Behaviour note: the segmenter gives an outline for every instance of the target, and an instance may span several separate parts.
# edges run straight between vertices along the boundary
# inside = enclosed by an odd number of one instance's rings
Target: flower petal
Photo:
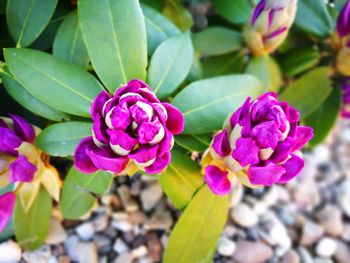
[[[96,172],[98,169],[94,164],[91,159],[89,155],[87,154],[87,150],[96,149],[97,147],[94,142],[92,137],[87,137],[80,141],[75,151],[74,158],[74,164],[77,170],[78,170],[83,173],[88,173],[88,174]]]
[[[171,154],[168,152],[166,152],[163,156],[159,157],[159,155],[154,162],[149,166],[146,166],[145,168],[145,172],[147,172],[149,174],[158,174],[162,172],[166,169],[169,164],[171,160]]]
[[[283,167],[275,165],[275,164],[271,162],[264,166],[250,166],[247,173],[250,181],[253,185],[259,185],[270,186],[279,181],[281,177],[285,172],[285,170]]]
[[[206,183],[212,192],[217,195],[226,195],[230,193],[231,189],[231,183],[228,178],[228,172],[223,171],[221,170],[217,167],[213,165],[209,165],[205,168],[204,175],[204,179]]]
[[[231,150],[230,143],[228,137],[227,130],[225,129],[223,130],[214,136],[212,146],[215,151],[220,157],[223,157],[228,156]]]
[[[98,115],[101,115],[104,107],[104,105],[111,97],[111,96],[108,92],[104,91],[103,91],[97,95],[92,104],[90,109],[90,113],[93,120],[95,120]]]
[[[159,146],[157,144],[152,146],[146,145],[140,145],[139,147],[135,152],[128,155],[130,158],[134,159],[135,162],[140,165],[147,166],[151,165],[154,161],[157,156],[157,154]]]
[[[240,108],[235,111],[230,118],[231,128],[233,128],[242,121],[242,120],[249,112],[249,110],[251,106],[251,101],[250,103],[251,97],[248,97]]]
[[[33,142],[35,138],[36,137],[34,128],[33,127],[28,121],[21,117],[16,115],[10,114],[10,116],[13,121],[13,125],[15,133],[24,141]]]
[[[125,105],[113,107],[106,115],[105,121],[107,125],[110,129],[117,129],[126,130],[129,125],[130,125],[131,121],[130,114],[128,109],[125,103]]]
[[[10,173],[10,181],[11,183],[20,182],[31,182],[34,178],[35,174],[37,171],[37,167],[33,164],[28,161],[28,160],[25,156],[19,155],[16,160],[9,165]]]
[[[179,110],[175,107],[172,105],[168,103],[162,103],[162,104],[165,108],[167,112],[168,117],[166,123],[167,128],[174,134],[176,135],[182,133],[182,132],[184,129],[184,117],[180,110]]]
[[[137,101],[134,105],[129,108],[133,121],[137,122],[135,123],[140,123],[143,121],[150,121],[153,115],[153,107],[148,103],[143,102],[141,101]]]
[[[94,141],[97,146],[102,147],[107,144],[108,144],[107,128],[108,128],[105,122],[103,117],[101,115],[97,114],[94,121],[93,126],[93,137]]]
[[[47,191],[53,199],[57,202],[59,202],[60,198],[60,191],[62,184],[62,182],[56,169],[56,168],[49,164],[45,166],[44,170],[41,176],[41,182]]]
[[[111,148],[117,155],[124,156],[128,154],[132,151],[134,147],[137,143],[137,139],[136,139],[132,137],[127,133],[123,131],[119,130],[109,130],[107,131],[110,137],[110,144]]]
[[[300,149],[312,139],[314,135],[313,133],[313,129],[309,127],[303,126],[298,126],[296,130],[295,139],[295,145],[292,150],[292,151],[296,151]]]
[[[304,166],[304,160],[298,156],[294,154],[291,154],[292,157],[285,163],[284,163],[282,167],[284,168],[286,172],[282,175],[278,182],[279,183],[283,184],[287,183],[298,175],[303,168]]]
[[[256,140],[256,144],[261,148],[270,148],[275,149],[275,148],[280,140],[281,140],[282,136],[281,132],[278,129],[277,124],[273,121],[267,121],[261,123],[257,125],[252,129],[251,136]]]
[[[277,94],[273,92],[268,92],[258,97],[254,102],[251,108],[251,116],[252,120],[256,122],[265,121],[268,114],[269,114],[270,110],[273,105],[277,104]]]
[[[17,155],[17,151],[15,149],[19,147],[21,145],[22,141],[13,131],[7,128],[4,128],[0,127],[0,153],[13,155],[15,156]]]
[[[164,128],[159,121],[157,117],[156,116],[153,120],[149,122],[145,121],[140,124],[138,128],[138,137],[140,144],[144,144],[148,143],[153,144],[159,143],[164,137],[165,136],[165,132]]]
[[[170,151],[174,145],[174,138],[171,132],[167,129],[165,129],[165,134],[163,140],[157,145],[159,145],[158,154],[160,156],[164,155],[165,153]]]
[[[270,159],[270,160],[275,163],[279,163],[284,161],[288,158],[289,154],[292,150],[293,147],[295,143],[294,140],[289,137],[287,137],[284,141],[279,143],[275,149],[273,154]]]
[[[9,128],[5,121],[4,120],[0,118],[0,127],[3,128]]]
[[[258,153],[259,155],[259,149],[254,140],[250,138],[239,138],[236,143],[236,146],[232,153],[232,157],[239,162],[242,167],[246,166],[250,164],[257,164],[259,161]]]
[[[10,192],[2,195],[0,195],[0,233],[5,229],[12,215],[16,199],[16,197],[14,193]]]

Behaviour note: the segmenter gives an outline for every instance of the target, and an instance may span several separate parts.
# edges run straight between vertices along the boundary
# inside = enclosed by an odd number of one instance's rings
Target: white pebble
[[[0,244],[0,263],[6,263],[19,262],[21,258],[21,250],[18,244],[12,241],[8,241]]]
[[[219,241],[218,244],[218,252],[220,255],[228,257],[233,255],[235,251],[236,247],[235,243],[231,240],[224,236],[222,236]]]
[[[78,226],[76,229],[76,231],[79,236],[82,240],[87,241],[91,239],[94,235],[95,231],[92,223],[91,223],[88,222]]]
[[[146,247],[147,246],[141,246],[131,251],[131,253],[134,259],[135,258],[139,258],[144,256],[147,255],[148,251]]]
[[[133,227],[129,222],[122,220],[113,220],[112,222],[112,226],[118,230],[119,230],[123,232],[130,232],[133,228]]]
[[[254,211],[247,205],[245,204],[238,204],[237,206],[232,209],[231,215],[233,220],[238,224],[243,227],[251,227],[257,224],[258,220],[258,218]]]
[[[318,243],[316,247],[316,252],[319,256],[326,257],[331,257],[336,252],[337,246],[336,240],[332,239],[333,238],[323,237]]]
[[[122,239],[118,238],[115,243],[113,247],[114,251],[115,251],[119,254],[123,254],[121,253],[128,251],[128,247]]]

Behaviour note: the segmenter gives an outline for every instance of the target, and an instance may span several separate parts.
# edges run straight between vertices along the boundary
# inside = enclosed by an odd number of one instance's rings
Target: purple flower
[[[348,78],[341,81],[342,97],[341,115],[343,118],[350,119],[350,78]]]
[[[293,22],[296,14],[297,4],[297,0],[260,0],[253,12],[249,25],[246,27],[245,34],[246,43],[253,53],[255,55],[267,54],[272,52],[284,41]]]
[[[313,136],[313,132],[312,128],[299,125],[299,112],[295,109],[284,102],[279,102],[276,93],[270,92],[262,95],[252,102],[249,97],[238,110],[233,113],[224,129],[217,133],[214,137],[210,147],[203,156],[202,163],[204,168],[205,180],[207,184],[214,193],[219,195],[228,194],[231,189],[231,182],[235,175],[243,184],[251,187],[262,186],[270,186],[274,184],[284,184],[296,177],[304,166],[304,162],[301,156],[300,150]]]
[[[2,195],[0,195],[0,233],[5,229],[12,215],[15,203],[16,198],[14,193],[10,192]]]
[[[24,182],[31,182],[34,178],[35,174],[37,171],[36,165],[29,160],[28,160],[27,156],[22,155],[18,149],[25,144],[32,145],[33,142],[36,136],[35,131],[32,125],[27,121],[21,117],[16,115],[10,115],[11,119],[6,122],[5,119],[0,118],[0,176],[6,176],[8,175],[7,171],[9,170],[9,176],[8,181],[9,183]]]
[[[337,25],[336,27],[338,35],[342,38],[350,34],[350,1],[347,1],[340,14],[337,21]]]
[[[103,90],[95,99],[91,107],[91,116],[94,123],[93,126],[92,136],[84,139],[77,146],[74,159],[76,168],[82,172],[87,173],[92,173],[99,169],[118,174],[126,173],[132,175],[138,168],[150,174],[156,174],[161,172],[167,167],[170,162],[171,156],[170,151],[173,146],[173,135],[181,133],[184,128],[184,119],[182,113],[176,108],[170,104],[160,102],[150,87],[140,80],[133,80],[118,89],[113,96]]]

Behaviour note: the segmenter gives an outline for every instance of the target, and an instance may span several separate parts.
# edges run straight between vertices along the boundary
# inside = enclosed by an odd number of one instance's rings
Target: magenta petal
[[[343,37],[350,33],[350,1],[347,1],[340,14],[337,21],[337,31],[340,37]]]
[[[34,178],[37,168],[34,164],[30,163],[26,157],[21,155],[19,155],[16,160],[9,165],[10,173],[9,181],[12,183],[19,182],[31,182]]]
[[[225,129],[223,130],[214,136],[216,137],[213,138],[213,142],[212,146],[215,151],[220,157],[224,157],[228,155],[230,153],[231,149],[228,137],[227,130]]]
[[[14,130],[17,135],[23,140],[29,142],[33,142],[36,136],[35,133],[33,126],[26,120],[23,118],[19,116],[11,114],[10,116],[13,121]]]
[[[116,145],[117,145],[127,152],[130,152],[134,147],[137,143],[137,139],[136,139],[132,137],[127,133],[123,131],[119,130],[108,130],[108,133],[110,137],[110,144],[112,147]]]
[[[271,107],[277,104],[277,94],[273,92],[267,92],[257,98],[255,102],[253,104],[251,110],[251,117],[253,121],[265,121],[267,116],[270,111]]]
[[[0,234],[6,227],[12,215],[15,204],[16,198],[15,194],[11,192],[9,192],[2,195],[0,195]]]
[[[250,164],[257,164],[259,161],[258,153],[259,155],[259,149],[254,140],[250,138],[239,138],[236,142],[236,146],[232,153],[232,156],[235,160],[239,162],[242,167],[246,166]]]
[[[272,162],[277,163],[282,162],[286,160],[293,147],[295,143],[294,140],[289,137],[287,137],[284,141],[279,143],[275,149],[273,154],[270,159]]]
[[[285,170],[283,167],[275,165],[275,164],[270,162],[265,166],[251,166],[248,170],[248,176],[251,184],[255,185],[259,185],[270,186],[279,181],[281,177],[285,172]]]
[[[165,134],[163,139],[159,144],[158,155],[161,156],[168,152],[172,149],[174,140],[173,137],[172,133],[166,129],[165,130]]]
[[[237,109],[232,115],[230,119],[231,127],[234,128],[236,124],[240,124],[241,122],[246,116],[249,112],[249,110],[251,106],[251,101],[250,103],[251,97],[248,97],[240,108]]]
[[[158,156],[152,165],[148,166],[145,167],[145,171],[149,174],[158,174],[162,172],[170,164],[171,158],[171,154],[168,152],[167,152],[162,156],[160,157]]]
[[[108,144],[108,139],[106,131],[107,131],[107,126],[105,122],[103,117],[98,114],[97,114],[94,121],[93,126],[93,132],[95,137],[100,144]]]
[[[294,154],[291,154],[292,157],[285,163],[284,163],[282,167],[284,168],[286,172],[282,175],[278,182],[279,183],[283,184],[287,183],[292,179],[296,177],[300,172],[304,166],[304,160],[298,156]]]
[[[144,145],[140,145],[138,149],[133,153],[129,154],[128,156],[133,159],[138,163],[142,164],[152,160],[156,158],[159,146],[157,144],[153,146]]]
[[[298,126],[296,130],[295,139],[295,145],[292,150],[292,151],[296,151],[300,149],[312,139],[314,134],[313,133],[313,129],[309,127],[303,126]]]
[[[107,100],[108,100],[112,97],[111,96],[108,92],[104,91],[103,91],[97,95],[91,106],[90,111],[91,116],[94,121],[95,119],[98,115],[99,113],[101,116],[103,107]]]
[[[162,104],[165,108],[167,111],[168,117],[166,123],[167,128],[174,134],[176,135],[181,133],[184,129],[184,117],[180,110],[179,110],[175,107],[172,105],[168,103],[162,103]]]
[[[0,118],[0,127],[3,128],[9,128],[5,121]]]
[[[270,148],[274,149],[277,145],[282,136],[281,132],[278,129],[277,124],[273,121],[266,121],[268,122],[263,122],[259,124],[253,128],[251,133],[252,137],[256,140],[257,145],[261,148]]]
[[[266,0],[261,0],[255,8],[251,19],[251,25],[254,25],[260,15],[263,11],[266,5]]]
[[[87,173],[88,174],[96,172],[98,169],[94,164],[91,159],[89,155],[87,154],[87,150],[95,149],[99,148],[94,144],[92,137],[87,137],[80,141],[80,142],[76,148],[74,156],[74,164],[77,170],[78,170],[83,173]]]
[[[15,156],[17,155],[17,151],[15,149],[19,147],[22,144],[22,140],[11,130],[7,128],[1,128],[0,126],[0,153],[13,155]]]
[[[278,105],[273,105],[267,117],[268,119],[273,121],[277,124],[277,128],[283,133],[287,130],[289,121],[285,113],[282,108]]]
[[[128,109],[125,103],[125,105],[113,107],[110,112],[107,113],[106,118],[106,122],[110,129],[111,128],[126,130],[129,125],[130,125],[131,121],[130,114]]]
[[[283,27],[281,28],[280,28],[270,34],[266,36],[266,39],[271,39],[278,36],[279,35],[287,31],[288,29],[288,27]]]
[[[206,183],[212,192],[217,195],[226,195],[230,193],[231,189],[231,183],[228,178],[228,172],[223,171],[221,170],[217,167],[213,165],[209,165],[205,168],[204,175],[204,179]]]
[[[155,138],[158,133],[160,133],[160,130],[163,129],[157,117],[153,121],[147,122],[145,121],[140,124],[138,128],[138,138],[140,143],[142,144],[151,143]],[[162,138],[158,141],[159,142]]]

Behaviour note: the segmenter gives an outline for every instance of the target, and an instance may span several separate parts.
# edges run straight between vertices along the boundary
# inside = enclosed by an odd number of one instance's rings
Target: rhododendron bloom
[[[341,81],[342,97],[341,116],[345,118],[350,118],[350,80],[349,78]]]
[[[10,219],[12,215],[15,203],[16,198],[14,193],[10,192],[2,195],[0,195],[0,233],[4,230]]]
[[[282,184],[286,183],[298,175],[304,165],[304,161],[301,157],[300,149],[313,137],[313,130],[309,127],[302,126],[298,125],[299,119],[299,112],[285,102],[278,102],[277,94],[270,92],[262,95],[252,102],[250,97],[244,103],[238,110],[234,112],[221,131],[216,134],[213,139],[210,147],[203,156],[202,163],[204,168],[205,180],[210,189],[216,194],[228,194],[231,189],[231,181],[236,177],[244,184],[250,187],[265,186],[269,186],[277,183]]]
[[[297,4],[297,0],[261,0],[254,9],[250,23],[245,30],[245,38],[248,46],[255,55],[267,54],[272,52],[284,41],[293,22],[296,14]]]
[[[117,89],[113,96],[104,91],[99,94],[94,101],[91,107],[91,117],[94,123],[93,126],[92,136],[82,140],[76,149],[74,161],[76,168],[82,172],[87,173],[93,173],[99,169],[111,172],[115,174],[126,174],[133,175],[139,168],[150,174],[156,174],[161,172],[169,165],[171,158],[170,150],[173,146],[173,134],[178,134],[182,132],[184,127],[184,119],[182,113],[176,108],[168,103],[164,103],[159,101],[150,87],[140,80],[132,80],[127,84]]]

